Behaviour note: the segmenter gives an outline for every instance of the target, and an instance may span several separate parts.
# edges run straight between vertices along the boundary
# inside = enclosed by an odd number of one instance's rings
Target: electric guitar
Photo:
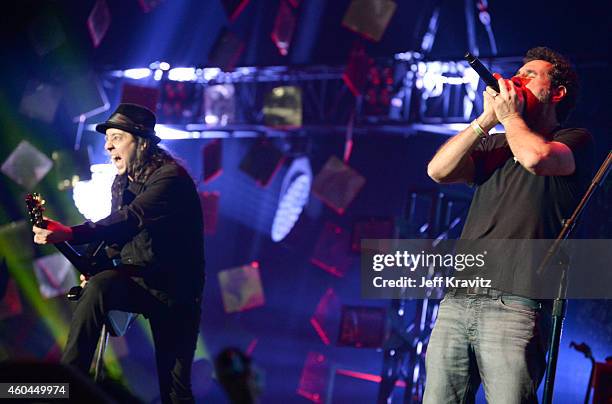
[[[101,257],[106,254],[101,254],[105,242],[101,242],[93,251],[91,255],[85,256],[81,254],[71,245],[67,242],[53,244],[79,272],[87,277],[91,277],[102,270],[107,269],[111,266],[107,257]],[[36,226],[42,228],[47,228],[47,223],[43,217],[45,200],[38,193],[26,194],[25,200],[31,223]],[[77,286],[71,289],[68,294],[68,298],[76,300],[81,292],[81,288]]]
[[[86,256],[81,255],[74,247],[67,242],[53,244],[81,274],[89,277],[103,270],[111,268],[110,261],[105,255],[101,253],[105,244],[104,242],[99,243],[93,251],[93,253]],[[30,220],[33,225],[42,228],[47,228],[47,222],[43,219],[44,206],[45,202],[38,193],[26,194],[25,200]],[[107,315],[108,324],[110,327],[109,331],[111,335],[118,336],[123,335],[137,314],[115,310],[111,310]],[[73,286],[67,294],[69,300],[78,300],[83,290],[82,286]]]

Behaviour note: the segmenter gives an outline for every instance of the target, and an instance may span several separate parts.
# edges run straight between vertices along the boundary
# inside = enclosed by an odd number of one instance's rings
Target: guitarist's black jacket
[[[205,279],[204,270],[204,255],[203,224],[200,200],[194,183],[184,168],[174,163],[166,163],[152,173],[144,183],[130,182],[124,191],[122,205],[107,217],[95,223],[89,222],[73,227],[73,244],[80,244],[103,241],[119,253],[123,266],[117,270],[127,270],[139,284],[146,288],[158,298],[167,304],[188,303],[200,300]]]

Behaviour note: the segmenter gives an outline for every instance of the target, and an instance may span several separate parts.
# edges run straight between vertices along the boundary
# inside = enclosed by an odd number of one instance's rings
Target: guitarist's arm
[[[46,218],[47,228],[41,228],[33,225],[34,242],[38,244],[55,244],[73,240],[73,232],[72,228],[56,221]]]
[[[187,185],[190,178],[177,172],[173,165],[168,165],[157,170],[147,182],[147,188],[141,192],[133,191],[136,196],[132,202],[113,212],[107,217],[95,223],[89,222],[72,227],[68,227],[58,222],[49,220],[49,225],[47,229],[35,228],[35,240],[40,240],[39,244],[54,243],[69,241],[73,244],[82,244],[101,241],[111,244],[123,239],[131,238],[148,225],[167,219],[178,206],[175,196],[184,194],[181,188]],[[128,189],[138,186],[131,183]]]

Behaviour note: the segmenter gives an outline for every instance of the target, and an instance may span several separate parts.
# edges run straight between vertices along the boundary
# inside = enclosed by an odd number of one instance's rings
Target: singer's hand
[[[493,95],[487,90],[485,97],[485,103],[488,96],[488,102],[492,102],[493,107],[498,120],[505,126],[510,120],[521,116],[524,106],[524,97],[522,89],[518,91],[513,81],[500,78],[498,82],[500,89],[500,93]]]
[[[494,127],[499,123],[493,104],[493,98],[485,91],[483,94],[484,102],[484,106],[482,114],[477,118],[479,125],[487,132]],[[491,87],[487,87],[487,91],[489,88],[492,93],[497,94]]]
[[[487,86],[485,92],[483,92],[483,97],[484,101],[483,106],[483,111],[481,115],[477,118],[479,125],[487,132],[488,132],[499,123],[493,104],[493,96],[497,95],[497,92],[491,87]],[[500,79],[502,77],[497,73],[493,73],[493,75],[496,79]],[[487,98],[487,94],[492,95]]]

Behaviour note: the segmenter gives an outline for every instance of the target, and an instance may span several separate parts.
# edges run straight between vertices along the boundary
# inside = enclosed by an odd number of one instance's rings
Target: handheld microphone
[[[499,86],[497,80],[491,73],[480,61],[480,60],[469,52],[467,52],[464,57],[469,64],[478,74],[488,87],[492,87],[495,91],[500,92]]]

